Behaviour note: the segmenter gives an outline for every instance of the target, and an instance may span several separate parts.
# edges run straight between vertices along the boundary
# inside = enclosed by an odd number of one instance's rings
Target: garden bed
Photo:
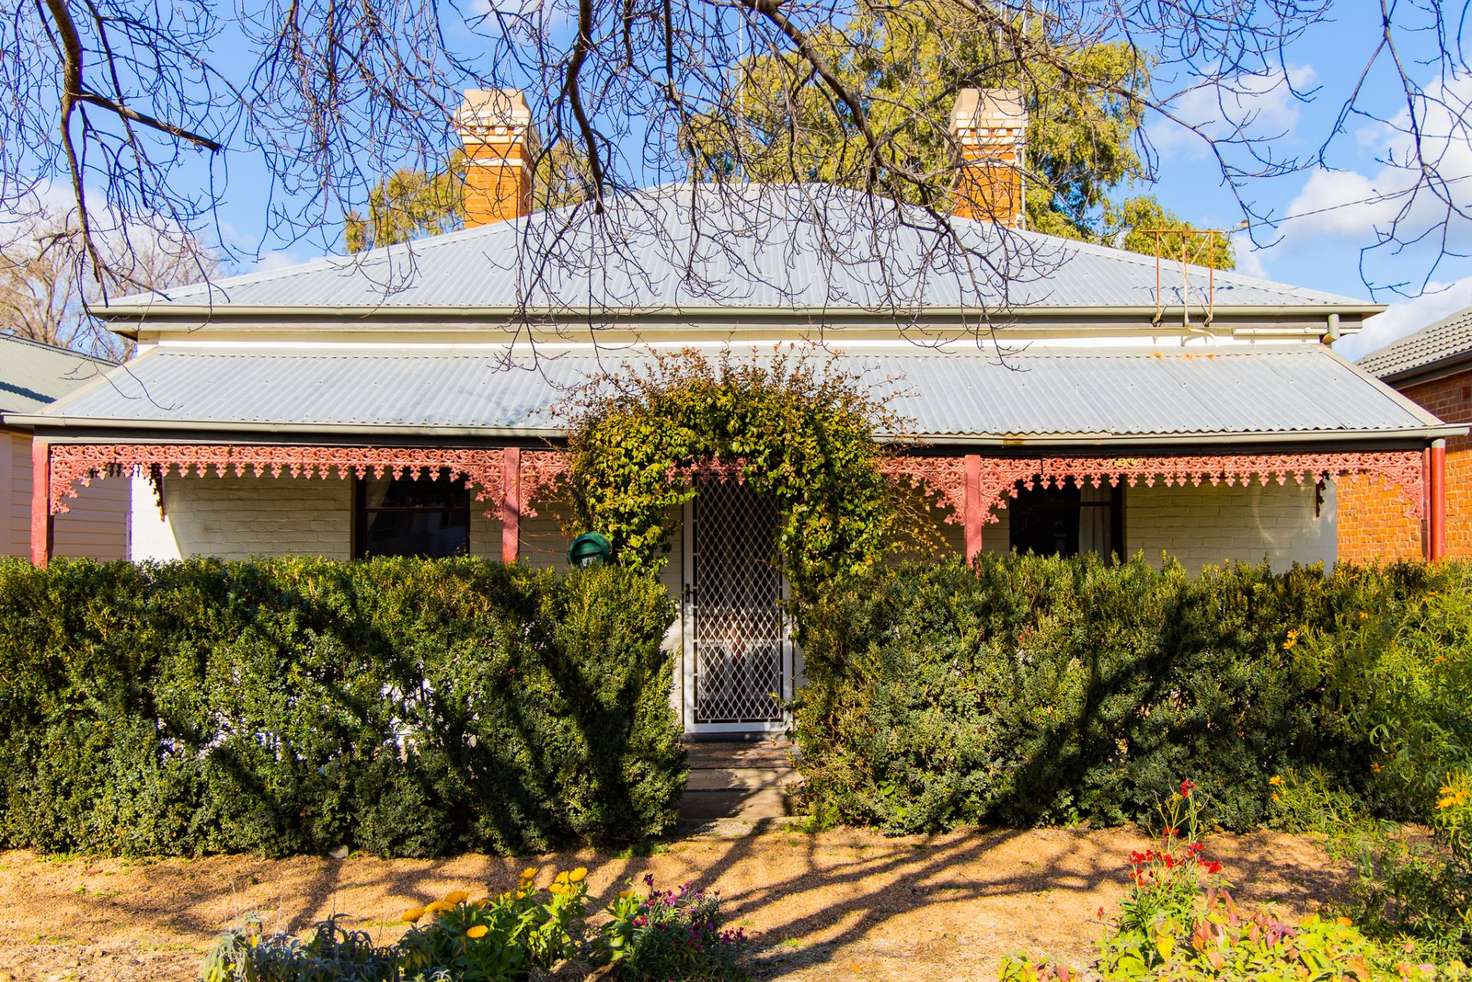
[[[781,829],[757,835],[691,837],[644,858],[586,851],[554,854],[535,860],[546,871],[582,863],[589,867],[590,909],[601,910],[617,892],[650,872],[665,887],[687,882],[720,892],[728,922],[756,933],[756,976],[823,979],[839,970],[847,977],[884,979],[993,978],[1003,957],[1017,950],[1047,951],[1066,960],[1087,961],[1103,928],[1100,907],[1111,917],[1125,888],[1129,852],[1145,843],[1134,831],[1043,829],[893,838],[848,829],[811,835]],[[192,979],[217,934],[255,911],[270,929],[300,931],[334,912],[348,913],[348,923],[388,942],[403,932],[399,913],[457,888],[510,888],[527,860],[470,855],[441,860],[383,860],[369,857],[264,859],[244,856],[151,860],[40,857],[28,851],[0,852],[0,978]],[[1256,833],[1213,837],[1211,847],[1244,897],[1276,903],[1288,914],[1305,912],[1338,895],[1348,877],[1312,837]]]

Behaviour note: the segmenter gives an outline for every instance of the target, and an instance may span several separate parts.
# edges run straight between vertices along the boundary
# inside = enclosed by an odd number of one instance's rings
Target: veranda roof
[[[1464,427],[1448,426],[1322,346],[1162,352],[1157,349],[1033,348],[999,357],[994,351],[946,352],[903,346],[844,353],[835,364],[857,375],[905,421],[905,433],[941,444],[1146,444],[1348,442],[1415,440],[1464,432]],[[309,435],[425,437],[559,437],[566,423],[559,411],[578,387],[603,372],[627,372],[647,363],[651,355],[635,351],[543,355],[535,360],[497,348],[343,350],[159,346],[34,416],[14,419],[43,428],[167,435],[208,432]]]

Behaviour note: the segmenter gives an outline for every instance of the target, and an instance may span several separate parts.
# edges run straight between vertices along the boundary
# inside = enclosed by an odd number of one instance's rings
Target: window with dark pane
[[[359,558],[374,556],[394,556],[442,557],[467,554],[469,550],[469,493],[463,478],[451,480],[448,471],[442,470],[437,477],[424,468],[416,476],[359,478],[356,482],[355,554]]]
[[[1106,557],[1123,555],[1123,487],[1078,485],[1070,481],[1057,486],[1019,486],[1017,495],[1008,505],[1010,547],[1015,551],[1047,555],[1070,556],[1091,552]]]

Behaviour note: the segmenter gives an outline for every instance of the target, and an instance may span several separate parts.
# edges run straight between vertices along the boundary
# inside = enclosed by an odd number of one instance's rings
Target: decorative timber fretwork
[[[981,526],[999,520],[997,509],[1022,488],[1034,486],[1059,486],[1070,481],[1078,485],[1163,484],[1167,486],[1238,485],[1316,481],[1322,478],[1364,474],[1378,476],[1400,492],[1408,517],[1422,518],[1426,504],[1423,451],[1195,455],[1189,456],[987,458],[974,453],[963,456],[900,455],[887,460],[885,470],[889,477],[923,487],[936,503],[947,509],[945,521],[962,523],[966,531],[966,551],[969,559],[981,552]]]
[[[1119,458],[1068,457],[1044,458],[1038,479],[1055,485],[1065,480],[1117,486],[1122,480],[1132,487],[1142,482],[1151,487],[1158,481],[1168,486],[1237,485],[1276,483],[1283,486],[1290,479],[1300,484],[1322,478],[1360,474],[1377,475],[1401,490],[1409,516],[1421,517],[1424,507],[1422,451],[1395,451],[1246,455],[1215,455]]]
[[[532,503],[549,492],[568,472],[568,458],[562,450],[526,450],[518,448],[336,447],[287,445],[195,444],[50,444],[36,440],[32,525],[33,559],[42,564],[49,557],[52,516],[68,511],[67,501],[94,480],[120,476],[145,476],[153,483],[163,510],[162,483],[165,475],[283,477],[317,479],[390,476],[432,480],[462,478],[488,515],[502,519],[502,558],[514,562],[519,552],[520,519],[537,515]]]
[[[409,476],[417,479],[425,470],[432,481],[445,471],[451,480],[463,477],[477,499],[493,514],[505,496],[501,449],[470,449],[343,447],[169,444],[53,444],[50,448],[50,513],[67,512],[66,498],[77,496],[78,488],[102,477],[123,475],[235,476],[328,478]]]
[[[391,447],[209,444],[51,444],[33,440],[32,555],[42,565],[50,555],[52,516],[68,510],[66,501],[91,481],[111,476],[147,476],[158,488],[166,475],[336,478],[383,476],[463,479],[489,515],[502,518],[503,557],[513,562],[518,554],[520,519],[537,515],[531,504],[548,493],[569,474],[569,456],[559,449]],[[1351,475],[1377,476],[1400,493],[1408,516],[1419,520],[1427,514],[1428,454],[1416,450],[1354,452],[1137,456],[1133,457],[1076,456],[1000,457],[907,454],[891,456],[883,466],[888,477],[915,485],[947,511],[946,521],[963,523],[968,559],[981,552],[983,525],[999,520],[998,510],[1023,487],[1065,484],[1198,486],[1301,483]],[[671,472],[670,480],[741,481],[745,459],[703,461]]]
[[[548,494],[556,485],[567,477],[570,471],[570,459],[568,454],[561,450],[522,450],[520,457],[520,475],[523,499],[522,515],[526,517],[536,517],[535,502]]]

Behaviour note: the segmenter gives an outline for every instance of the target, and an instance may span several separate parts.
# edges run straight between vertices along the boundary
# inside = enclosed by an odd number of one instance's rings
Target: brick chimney
[[[1027,114],[1019,91],[1012,89],[968,89],[960,90],[951,118],[950,131],[959,149],[962,163],[956,184],[954,212],[957,216],[995,222],[1012,227],[1020,227],[1023,215],[1022,169],[1024,165],[1025,137]]]
[[[464,191],[465,227],[470,228],[523,216],[531,212],[531,158],[535,150],[536,136],[527,102],[520,89],[468,90],[461,105],[454,115],[454,125],[462,140],[467,163]]]

